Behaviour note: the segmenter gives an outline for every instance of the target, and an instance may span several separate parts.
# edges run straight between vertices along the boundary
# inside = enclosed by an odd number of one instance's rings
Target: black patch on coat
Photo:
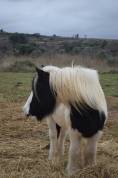
[[[54,110],[56,102],[56,100],[55,96],[50,87],[49,80],[49,73],[47,72],[45,72],[39,69],[37,69],[38,74],[38,78],[36,84],[37,97],[34,90],[34,78],[32,84],[33,96],[32,100],[30,104],[30,106],[29,115],[36,116],[38,120],[42,120],[45,117],[52,113]]]
[[[56,124],[57,136],[57,138],[59,138],[61,127],[57,124]]]
[[[106,118],[104,112],[102,112],[100,113],[99,111],[92,108],[86,105],[85,107],[81,108],[79,108],[79,111],[74,107],[71,105],[71,114],[70,112],[71,125],[73,129],[77,129],[84,137],[90,137],[97,133],[98,131],[103,129],[105,120]]]

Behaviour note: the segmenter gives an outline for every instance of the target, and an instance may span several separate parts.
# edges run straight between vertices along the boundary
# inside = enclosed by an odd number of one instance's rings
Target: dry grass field
[[[99,58],[96,58],[96,57],[92,59],[89,55],[87,56],[75,54],[76,55],[64,54],[52,54],[48,55],[45,55],[39,56],[36,58],[34,58],[26,56],[11,56],[0,59],[0,71],[12,71],[21,72],[34,71],[34,65],[48,65],[65,66],[71,66],[73,62],[74,65],[80,65],[96,69],[100,72],[109,72],[113,71],[118,72],[118,62],[116,61],[115,63],[111,62],[111,63],[107,60]],[[30,63],[30,67],[29,65]]]
[[[29,93],[33,73],[0,73],[0,178],[64,178],[68,177],[65,169],[67,164],[68,156],[68,152],[69,142],[67,138],[65,145],[65,154],[62,158],[59,163],[51,163],[48,159],[48,149],[45,149],[45,146],[49,144],[48,131],[46,120],[41,123],[34,120],[26,119],[22,114],[21,108],[23,105]],[[110,74],[102,74],[100,78],[104,90],[107,97],[108,106],[109,110],[109,118],[107,123],[105,127],[103,136],[98,145],[97,160],[97,165],[92,167],[88,167],[78,170],[78,173],[72,178],[118,178],[118,107],[118,74]]]

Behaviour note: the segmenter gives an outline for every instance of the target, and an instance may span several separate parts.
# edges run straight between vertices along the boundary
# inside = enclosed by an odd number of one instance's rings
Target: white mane
[[[107,116],[107,107],[104,94],[100,85],[97,71],[95,70],[90,69],[81,67],[80,66],[76,67],[69,67],[59,68],[52,66],[48,66],[44,68],[45,71],[49,71],[50,73],[50,85],[54,91],[56,91],[58,99],[63,103],[66,104],[70,103],[74,105],[76,105],[76,104],[81,107],[82,105],[86,104],[94,109],[98,109],[100,111],[104,111]]]
[[[54,66],[51,65],[43,67],[43,70],[49,72],[57,71],[61,68]]]

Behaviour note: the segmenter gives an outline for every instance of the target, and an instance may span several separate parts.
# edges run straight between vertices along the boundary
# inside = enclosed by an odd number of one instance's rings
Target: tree
[[[2,29],[0,29],[0,33],[3,33],[5,31]]]
[[[77,40],[79,38],[79,34],[76,34],[75,37]]]

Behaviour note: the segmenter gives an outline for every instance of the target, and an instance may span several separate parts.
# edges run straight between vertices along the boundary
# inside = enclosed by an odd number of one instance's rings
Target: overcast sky
[[[46,35],[50,35],[54,34],[66,36],[73,36],[73,34],[79,33],[82,38],[85,34],[89,37],[108,38],[118,38],[118,0],[0,0],[0,28],[2,28],[6,31],[11,32],[36,33],[40,33]]]

